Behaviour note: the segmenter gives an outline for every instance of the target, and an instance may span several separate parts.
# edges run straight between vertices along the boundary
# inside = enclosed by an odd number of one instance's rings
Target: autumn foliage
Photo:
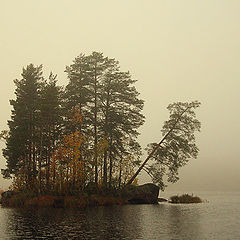
[[[48,185],[46,190],[48,193],[60,195],[75,195],[83,192],[88,183],[91,182],[93,174],[93,165],[91,158],[85,157],[84,152],[86,155],[86,149],[84,150],[83,144],[88,145],[86,138],[79,129],[82,122],[82,117],[77,107],[72,113],[72,124],[74,131],[62,136],[62,141],[57,146],[50,159],[50,166],[45,167],[41,172],[42,186],[45,178],[45,185],[47,184],[45,176],[49,173]],[[124,185],[134,172],[133,156],[130,155],[123,157],[119,163],[112,166],[112,186],[119,188],[122,184]],[[104,152],[109,146],[107,139],[104,138],[99,140],[97,147],[99,171],[98,186],[99,188],[103,187],[103,164]],[[26,186],[27,178],[24,169],[19,169],[18,175],[13,179],[12,189],[19,192]],[[40,189],[40,182],[36,180],[32,184],[32,190],[36,192]],[[28,204],[31,205],[41,205],[41,199],[34,198]],[[137,178],[134,183],[135,185],[137,182]],[[88,153],[92,153],[90,149]]]
[[[74,132],[63,136],[63,140],[61,144],[57,148],[54,152],[52,156],[52,161],[50,167],[50,182],[54,189],[60,193],[64,194],[75,189],[82,189],[84,185],[86,180],[85,171],[85,164],[83,156],[82,157],[81,146],[85,139],[77,128],[77,126],[81,124],[82,120],[80,113],[77,110],[73,115],[72,123],[75,128]]]
[[[137,80],[133,79],[129,71],[124,72],[120,70],[119,62],[113,58],[105,57],[102,53],[93,52],[89,55],[81,54],[75,58],[72,64],[66,67],[68,82],[67,86],[59,86],[57,82],[57,76],[51,72],[48,78],[43,76],[43,65],[37,66],[30,64],[24,67],[19,79],[14,80],[16,98],[9,101],[12,108],[11,118],[8,122],[9,131],[0,133],[0,138],[5,141],[6,146],[3,150],[3,155],[6,160],[6,168],[2,170],[3,178],[13,178],[13,183],[11,189],[18,193],[23,192],[29,194],[30,198],[37,197],[33,202],[40,201],[39,196],[82,196],[90,184],[95,186],[94,192],[103,194],[120,189],[124,186],[134,172],[134,168],[139,165],[139,159],[141,155],[141,147],[137,140],[139,134],[138,129],[144,122],[144,116],[142,112],[144,101],[139,98],[139,94],[134,85]]]

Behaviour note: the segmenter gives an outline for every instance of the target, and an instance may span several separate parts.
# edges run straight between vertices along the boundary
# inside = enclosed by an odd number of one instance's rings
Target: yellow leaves
[[[76,185],[79,182],[81,182],[84,176],[84,159],[81,152],[81,145],[85,139],[79,130],[75,130],[74,132],[63,137],[62,145],[57,148],[52,157],[52,162],[50,168],[50,172],[52,183],[60,185],[60,189],[65,189],[65,186],[68,186],[73,183]],[[75,111],[74,115],[72,120],[74,124],[81,123],[82,119],[79,111]]]
[[[62,150],[64,151],[64,155],[67,155],[74,156],[74,158],[79,158],[81,154],[80,149],[81,145],[84,140],[84,139],[81,135],[80,131],[78,130],[77,129],[74,133],[64,136],[64,148]]]

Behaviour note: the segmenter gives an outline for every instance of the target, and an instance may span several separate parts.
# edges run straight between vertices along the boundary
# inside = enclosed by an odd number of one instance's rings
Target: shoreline
[[[0,202],[2,207],[25,208],[32,208],[30,207],[39,208],[82,208],[94,206],[102,206],[123,205],[130,204],[127,199],[122,198],[111,195],[106,196],[95,194],[89,195],[73,196],[69,195],[63,196],[45,195],[29,197],[21,193],[19,193],[7,198],[2,198]]]

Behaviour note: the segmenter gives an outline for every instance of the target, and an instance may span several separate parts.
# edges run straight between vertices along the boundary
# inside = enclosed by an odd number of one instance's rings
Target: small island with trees
[[[138,129],[143,125],[145,118],[142,112],[144,103],[134,85],[136,81],[131,76],[129,72],[120,71],[119,62],[98,52],[94,52],[89,55],[80,54],[65,71],[68,78],[68,83],[65,88],[57,85],[57,75],[50,73],[48,79],[43,78],[43,67],[30,64],[23,68],[20,80],[14,80],[16,87],[15,92],[16,98],[10,101],[12,108],[11,118],[8,122],[9,130],[3,130],[0,135],[1,139],[5,141],[6,146],[3,150],[3,155],[6,160],[6,168],[1,170],[4,178],[13,178],[11,189],[2,194],[2,203],[6,206],[37,206],[76,207],[132,203],[156,203],[159,190],[164,190],[167,182],[172,183],[178,181],[178,170],[189,162],[190,158],[196,158],[199,150],[195,143],[195,132],[200,130],[201,124],[196,118],[195,111],[200,105],[199,101],[187,102],[178,102],[168,105],[169,119],[165,121],[162,130],[162,139],[157,143],[149,143],[147,147],[148,157],[141,162],[142,150],[137,138],[139,134]],[[137,186],[137,176],[142,170],[148,173],[154,183]]]

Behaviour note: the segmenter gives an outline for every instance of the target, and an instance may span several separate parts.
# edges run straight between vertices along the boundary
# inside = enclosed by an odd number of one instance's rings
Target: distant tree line
[[[57,85],[57,75],[51,73],[47,79],[43,78],[42,66],[35,66],[31,63],[23,69],[20,80],[14,80],[16,87],[15,93],[16,99],[10,101],[12,108],[11,120],[8,121],[9,131],[2,131],[0,138],[5,138],[6,146],[3,152],[6,161],[6,168],[1,171],[5,178],[13,177],[13,188],[20,190],[29,190],[40,193],[74,194],[82,191],[90,183],[94,183],[97,187],[118,189],[127,184],[134,183],[139,172],[143,169],[150,175],[154,183],[158,184],[162,190],[166,186],[164,182],[176,182],[178,178],[178,169],[186,164],[191,157],[197,158],[198,149],[195,143],[194,131],[200,131],[200,123],[195,117],[194,109],[201,105],[197,101],[189,103],[176,103],[169,105],[170,119],[164,123],[162,132],[164,137],[160,143],[150,143],[147,148],[150,155],[140,166],[141,147],[137,140],[139,127],[143,125],[145,117],[142,113],[144,102],[139,98],[139,94],[134,85],[136,81],[131,76],[129,72],[121,71],[117,60],[106,57],[97,51],[89,55],[80,54],[66,70],[68,82],[65,88]],[[134,173],[136,167],[140,168]]]

